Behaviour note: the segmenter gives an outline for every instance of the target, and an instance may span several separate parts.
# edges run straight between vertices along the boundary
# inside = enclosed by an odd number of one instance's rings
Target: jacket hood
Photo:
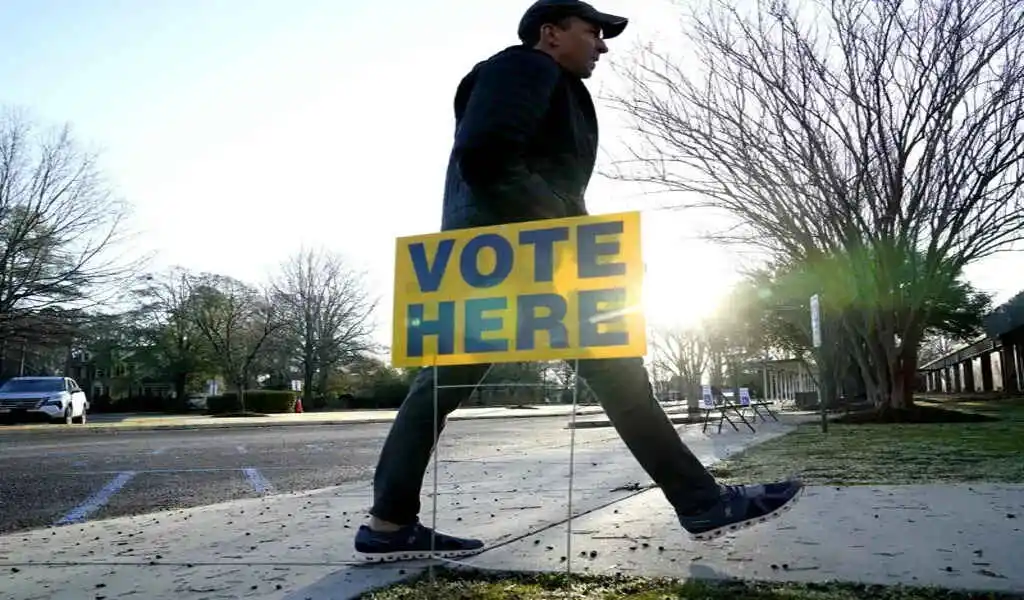
[[[500,57],[515,56],[529,57],[539,55],[547,57],[553,61],[547,54],[539,50],[523,45],[514,45],[506,48],[487,59],[476,64],[471,70],[461,81],[456,90],[454,105],[456,119],[461,119],[476,81],[480,69],[489,62]]]

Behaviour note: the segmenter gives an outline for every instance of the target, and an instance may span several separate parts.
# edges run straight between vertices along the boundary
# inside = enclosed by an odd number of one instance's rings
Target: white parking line
[[[255,468],[244,468],[243,471],[250,484],[257,493],[262,494],[268,494],[273,492],[273,487],[271,483],[263,477],[263,475]]]
[[[101,489],[56,522],[57,526],[83,522],[87,517],[101,508],[136,475],[135,471],[128,471],[119,473]]]
[[[239,454],[246,454],[247,452],[245,446],[239,445],[235,447]]]
[[[214,467],[206,468],[199,467],[195,468],[146,469],[137,469],[133,472],[137,474],[162,474],[195,473],[236,472],[240,469],[237,467]],[[84,470],[82,471],[70,471],[54,472],[53,475],[70,476],[95,475],[116,475],[122,472],[117,470]],[[262,468],[264,469],[293,471],[298,467],[292,466],[270,466]],[[310,471],[317,467],[309,467]]]
[[[151,453],[151,455],[158,455],[162,454],[166,451],[167,447],[159,447],[161,448],[154,449]]]

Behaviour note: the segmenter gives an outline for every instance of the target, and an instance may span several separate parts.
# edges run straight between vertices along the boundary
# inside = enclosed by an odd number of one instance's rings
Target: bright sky
[[[157,251],[157,266],[178,265],[258,282],[301,245],[321,245],[342,252],[368,271],[373,292],[381,297],[379,339],[389,344],[394,237],[437,231],[444,177],[453,131],[452,100],[457,83],[476,62],[515,42],[516,23],[530,0],[449,0],[372,2],[355,0],[5,0],[0,3],[0,105],[22,106],[47,123],[72,122],[79,136],[102,149],[106,172],[134,207],[133,226],[141,231],[139,252]],[[691,213],[645,212],[644,227],[650,321],[691,320],[711,309],[732,278],[737,258],[694,238],[708,225]],[[625,35],[610,41],[613,54],[657,35],[672,44],[677,14],[666,0],[593,0],[599,9],[632,17]],[[653,209],[667,199],[644,197],[637,188],[596,178],[588,191],[591,213]],[[1023,287],[1024,258],[1019,254],[975,266],[969,273],[976,284],[1005,299]],[[612,149],[625,133],[608,110],[599,106],[604,149]],[[589,85],[595,96],[614,80],[610,69],[600,69]]]

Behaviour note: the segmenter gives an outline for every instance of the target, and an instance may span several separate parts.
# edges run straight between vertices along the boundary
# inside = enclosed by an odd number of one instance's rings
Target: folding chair
[[[726,411],[728,404],[723,400],[720,406],[716,402],[710,386],[702,386],[702,390],[701,409],[705,411],[702,432],[706,432],[707,426],[710,420],[711,413],[716,410],[719,412],[718,425],[718,433],[722,432],[723,422],[727,421],[732,426],[735,431],[739,431],[738,427],[728,415]],[[750,427],[749,422],[746,426]]]
[[[766,401],[752,401],[748,388],[740,388],[740,404],[745,407],[749,407],[754,415],[753,419],[756,423],[757,418],[760,418],[763,423],[768,421],[758,408],[763,408],[774,421],[778,423],[778,418],[770,408],[770,404]]]

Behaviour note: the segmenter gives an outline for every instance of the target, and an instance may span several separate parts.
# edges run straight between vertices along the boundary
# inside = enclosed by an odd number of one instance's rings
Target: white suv
[[[54,421],[70,424],[74,422],[85,423],[88,404],[85,394],[73,379],[64,377],[16,377],[10,379],[0,386],[0,417],[7,416],[20,420],[19,417],[44,417]]]

